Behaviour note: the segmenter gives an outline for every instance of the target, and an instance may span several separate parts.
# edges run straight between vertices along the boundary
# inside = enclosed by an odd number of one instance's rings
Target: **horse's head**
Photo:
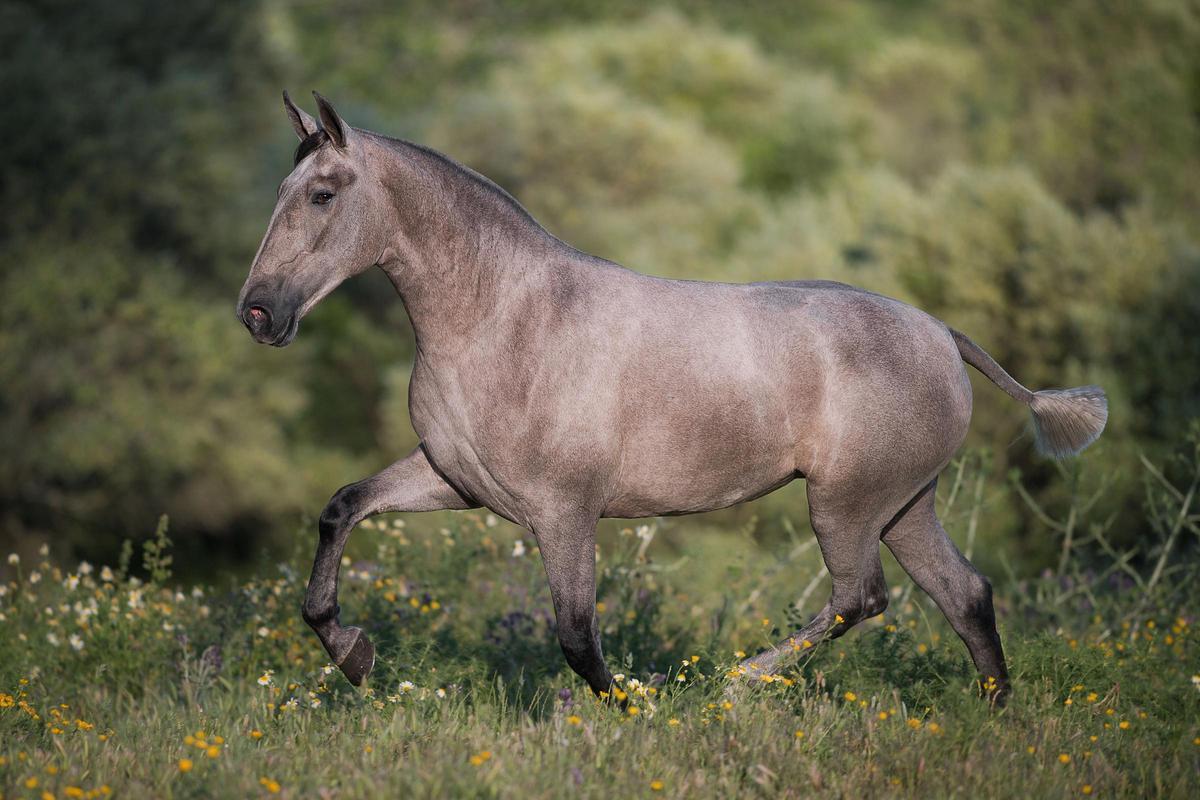
[[[282,182],[272,217],[239,297],[237,314],[257,342],[286,347],[296,335],[300,319],[340,283],[378,263],[387,247],[382,183],[371,173],[366,137],[343,122],[331,105],[314,92],[319,109],[319,121],[294,105],[284,92],[284,104],[300,142],[293,170]]]

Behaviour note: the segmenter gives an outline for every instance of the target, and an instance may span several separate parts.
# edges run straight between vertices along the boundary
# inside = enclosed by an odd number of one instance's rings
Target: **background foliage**
[[[313,312],[298,343],[284,352],[255,347],[229,313],[291,158],[292,134],[279,106],[278,89],[320,89],[352,124],[428,143],[487,174],[516,195],[552,232],[581,248],[655,274],[726,280],[821,277],[843,280],[911,301],[969,333],[1022,381],[1036,388],[1097,382],[1110,393],[1110,429],[1088,456],[1107,483],[1099,512],[1115,516],[1114,541],[1134,541],[1148,533],[1136,454],[1164,455],[1200,410],[1200,238],[1200,9],[1187,0],[1133,3],[913,0],[902,2],[610,3],[480,1],[186,3],[10,2],[0,6],[0,91],[7,113],[0,198],[0,538],[26,553],[48,538],[58,550],[111,559],[122,537],[149,535],[159,514],[169,512],[184,569],[203,569],[281,544],[341,485],[382,467],[415,441],[404,407],[411,340],[401,306],[380,276],[358,278]],[[1050,466],[1033,458],[1023,410],[985,382],[978,382],[972,440],[991,464],[985,497],[1000,498],[1007,470],[1018,467],[1039,503],[1062,501],[1068,490]],[[998,500],[986,505],[980,533],[1012,556],[1020,573],[1048,564],[1054,549],[1026,506]],[[703,524],[749,526],[759,538],[783,537],[783,517],[803,520],[802,493],[792,488]]]

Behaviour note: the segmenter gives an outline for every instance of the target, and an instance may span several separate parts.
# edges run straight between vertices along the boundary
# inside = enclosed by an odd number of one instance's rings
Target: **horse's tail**
[[[1106,396],[1102,388],[1094,385],[1061,390],[1031,391],[1016,381],[987,353],[962,333],[949,329],[962,359],[979,371],[1013,398],[1029,406],[1032,413],[1036,447],[1044,455],[1059,458],[1077,454],[1097,439],[1105,427],[1108,413]]]

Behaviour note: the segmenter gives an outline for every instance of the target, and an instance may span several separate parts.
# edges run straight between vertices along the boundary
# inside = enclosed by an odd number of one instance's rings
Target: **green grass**
[[[299,619],[309,537],[288,563],[262,566],[260,580],[183,591],[172,587],[165,531],[146,550],[140,581],[125,569],[14,563],[0,605],[0,760],[2,797],[82,796],[167,797],[392,797],[425,796],[579,797],[976,796],[1191,796],[1200,760],[1200,652],[1195,633],[1195,591],[1170,569],[1153,587],[1118,590],[1110,572],[1083,570],[999,587],[996,595],[1016,693],[1007,708],[993,712],[978,698],[964,648],[929,601],[890,568],[891,608],[844,638],[818,647],[771,683],[733,684],[726,674],[741,652],[760,647],[824,600],[821,582],[801,610],[790,606],[817,574],[820,559],[805,535],[777,548],[759,548],[750,537],[673,521],[667,543],[651,528],[602,537],[600,615],[609,663],[622,671],[637,714],[599,704],[565,665],[556,642],[544,577],[534,548],[514,556],[516,533],[482,514],[468,512],[440,530],[437,521],[377,522],[355,533],[352,562],[343,569],[343,621],[368,628],[380,652],[368,689],[355,690],[327,666],[320,644]]]

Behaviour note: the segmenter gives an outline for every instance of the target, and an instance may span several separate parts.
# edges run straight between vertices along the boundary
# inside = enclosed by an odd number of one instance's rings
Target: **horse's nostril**
[[[269,327],[271,319],[271,313],[265,308],[258,305],[252,305],[246,309],[243,316],[243,320],[246,326],[254,333],[259,333],[265,330]]]

